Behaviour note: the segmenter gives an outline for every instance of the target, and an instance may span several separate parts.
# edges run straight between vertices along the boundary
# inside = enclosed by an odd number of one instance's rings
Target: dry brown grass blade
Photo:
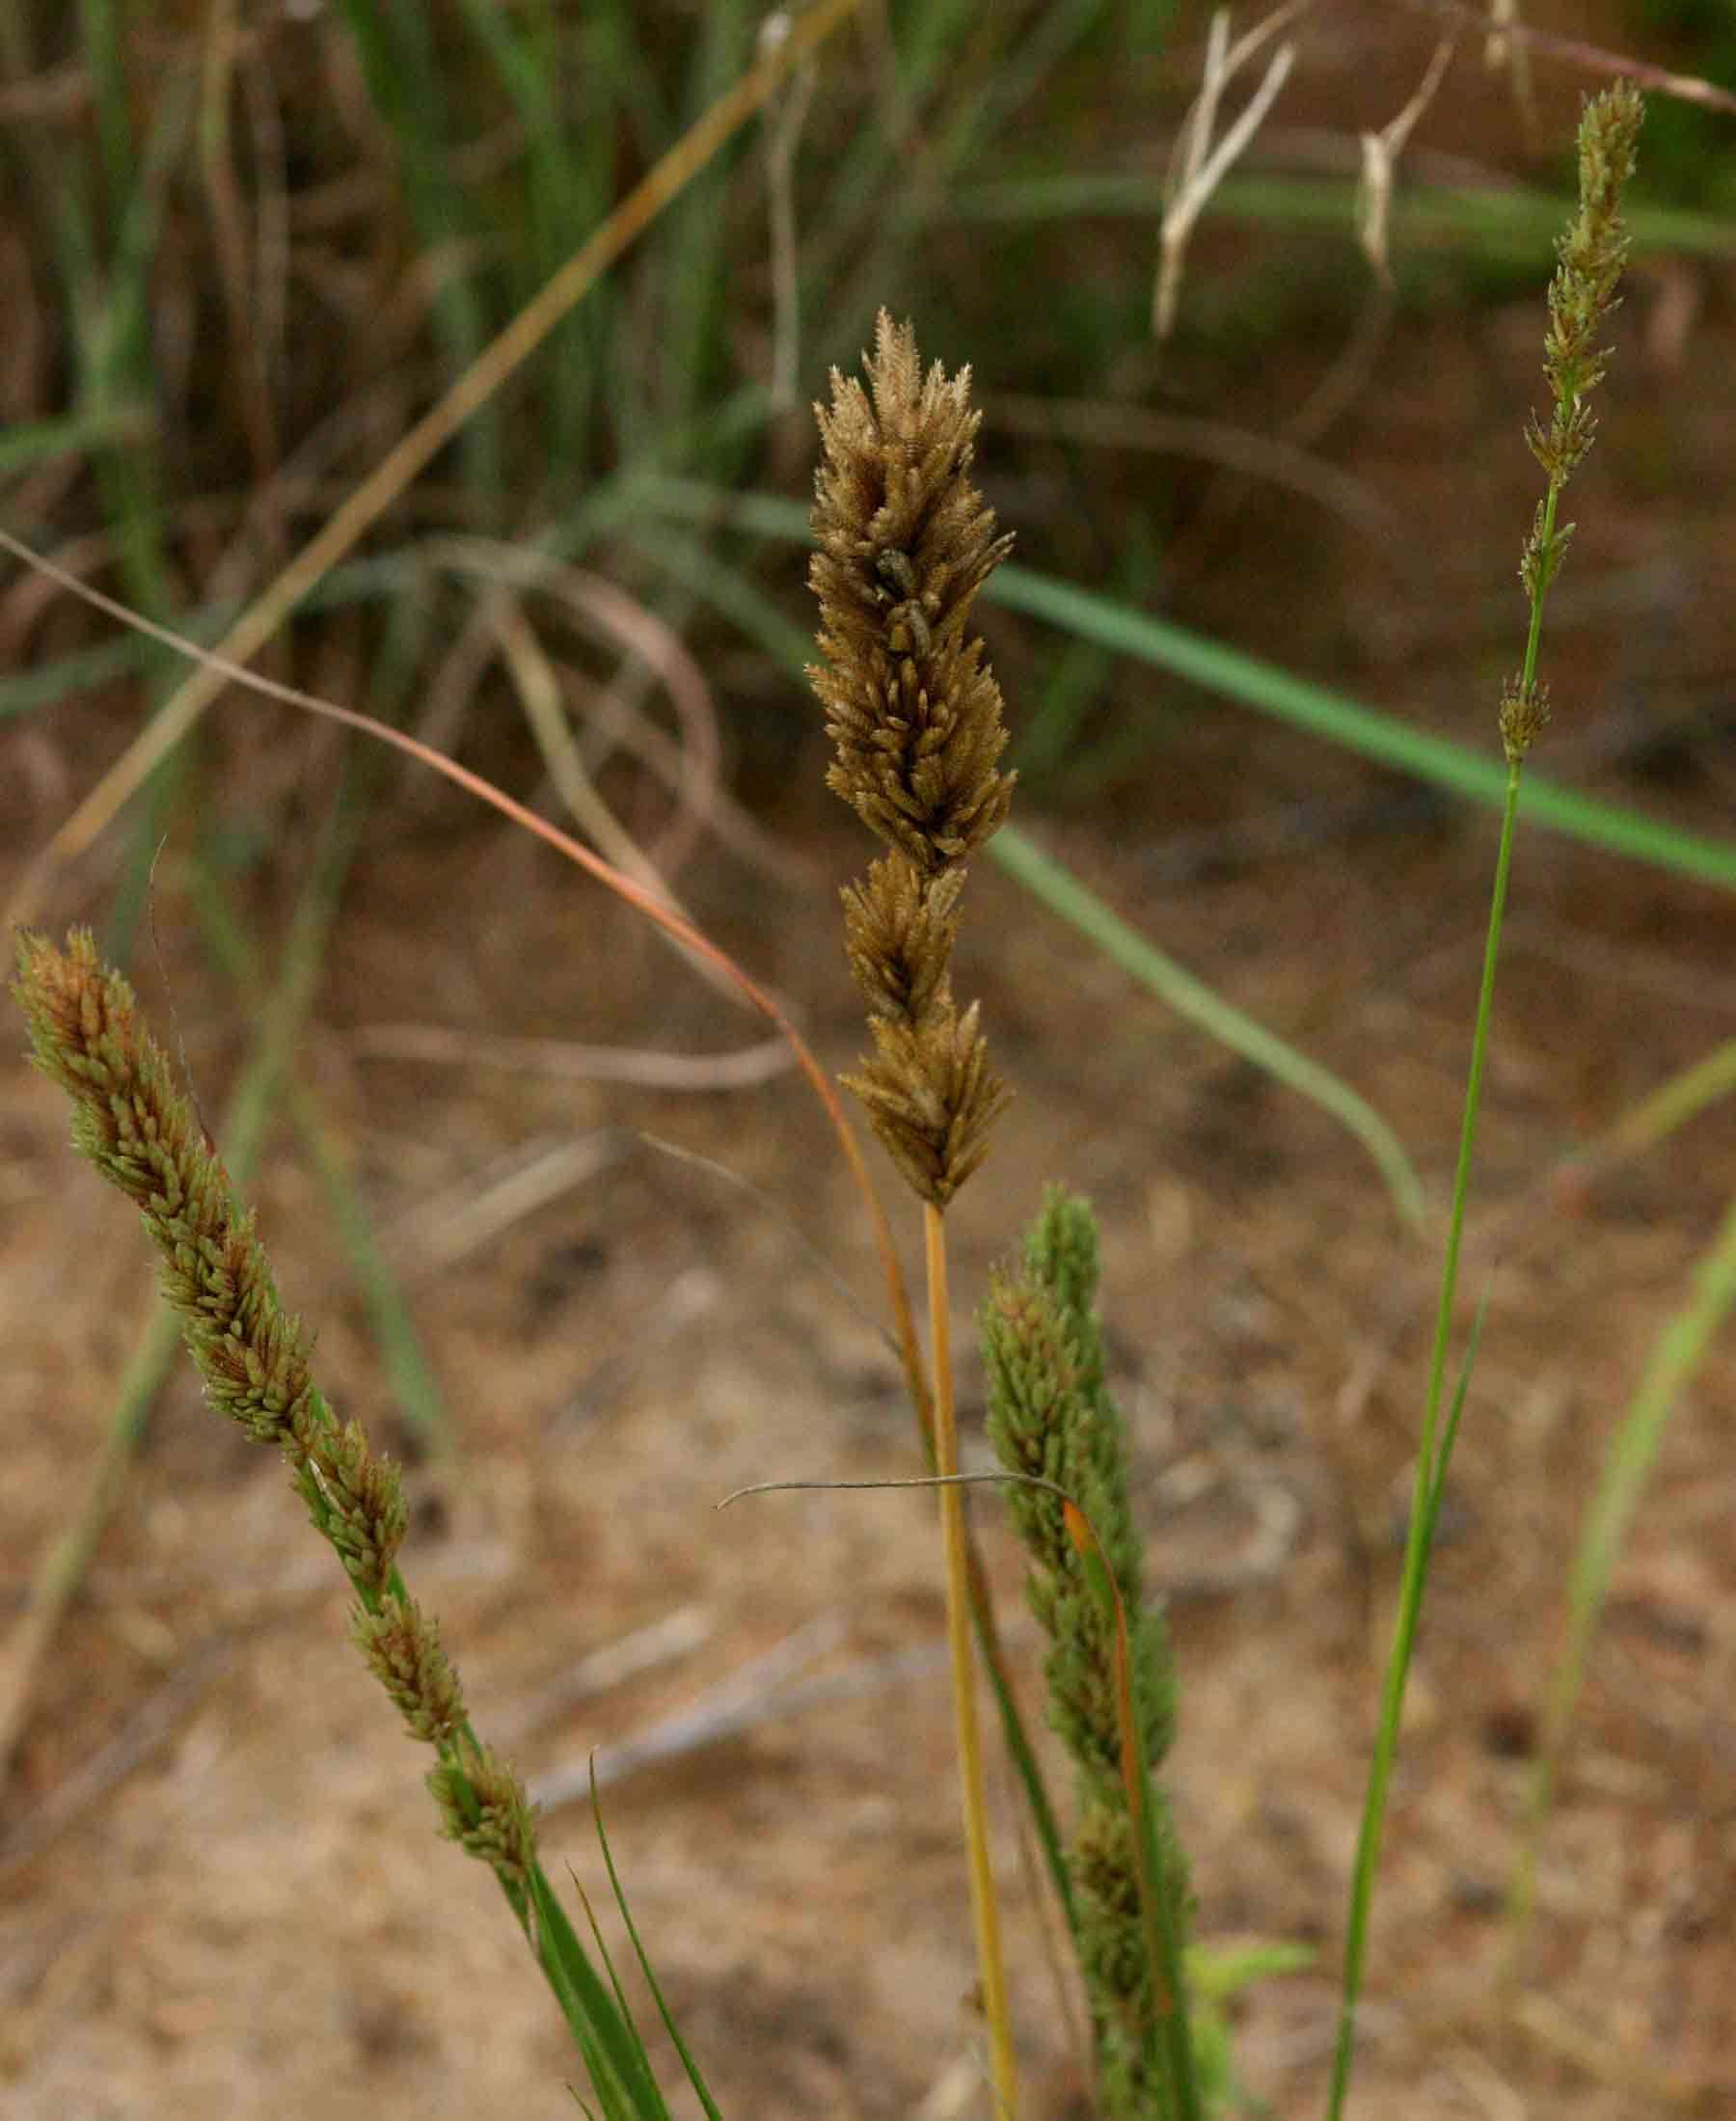
[[[785,1040],[827,1114],[870,1219],[885,1281],[908,1388],[930,1451],[935,1438],[933,1398],[918,1344],[908,1291],[885,1211],[855,1137],[827,1074],[777,1000],[712,941],[662,901],[586,847],[468,769],[405,733],[360,711],[329,702],[244,668],[150,621],[54,566],[1,529],[0,547],[24,564],[47,572],[66,589],[113,618],[200,664],[215,694],[229,682],[374,737],[439,773],[573,861],[721,975],[735,992],[770,1020]]]
[[[1432,102],[1456,49],[1452,39],[1443,39],[1437,45],[1421,83],[1401,110],[1377,132],[1366,130],[1361,134],[1362,171],[1359,184],[1357,217],[1359,243],[1372,269],[1384,281],[1390,281],[1390,219],[1397,162],[1413,129]]]
[[[424,1065],[496,1068],[557,1079],[621,1082],[666,1093],[708,1092],[757,1087],[788,1070],[791,1055],[780,1038],[716,1054],[693,1054],[455,1030],[432,1023],[371,1024],[351,1037],[349,1050],[364,1058],[409,1060]]]
[[[1560,60],[1579,69],[1616,78],[1629,78],[1643,90],[1736,116],[1736,95],[1700,77],[1682,75],[1597,44],[1520,22],[1504,20],[1496,25],[1499,39]],[[1405,0],[1410,9],[1487,33],[1491,19],[1481,7],[1467,4],[1467,0]]]
[[[552,783],[569,816],[614,864],[679,912],[686,910],[643,850],[609,807],[587,767],[564,711],[562,672],[525,613],[522,600],[510,595],[491,605],[492,629],[505,667]]]
[[[0,1883],[11,1879],[156,1752],[174,1739],[189,1712],[232,1660],[234,1643],[220,1639],[201,1645],[182,1660],[174,1673],[134,1712],[113,1739],[83,1760],[34,1809],[14,1808],[14,1822],[0,1844]]]
[[[853,14],[860,0],[823,0],[687,132],[426,414],[407,432],[260,595],[99,781],[30,867],[5,912],[4,926],[32,918],[53,869],[86,849],[217,697],[234,666],[256,655],[313,586],[343,557],[485,401],[523,365],[601,276],[771,95],[782,79]]]
[[[587,632],[620,652],[624,666],[650,674],[665,693],[682,731],[670,778],[680,808],[661,839],[665,854],[639,849],[605,808],[571,736],[561,699],[580,680],[543,648],[516,600],[494,599],[488,607],[489,624],[556,786],[571,814],[607,856],[644,884],[654,881],[681,911],[668,879],[717,814],[721,799],[722,748],[709,681],[679,634],[655,612],[600,575],[486,538],[434,538],[419,549],[420,557],[524,593],[543,591],[560,603]],[[618,677],[610,690],[613,724],[632,731],[633,748],[642,754],[654,748]]]
[[[1371,483],[1344,472],[1292,441],[1216,419],[1153,412],[1145,406],[1114,400],[1084,400],[996,392],[992,405],[997,429],[1110,449],[1180,456],[1216,466],[1305,495],[1362,533],[1377,557],[1390,557],[1401,520]]]

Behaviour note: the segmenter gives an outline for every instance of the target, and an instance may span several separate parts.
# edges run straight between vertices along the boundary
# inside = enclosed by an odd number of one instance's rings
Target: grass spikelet
[[[1044,1664],[1050,1723],[1076,1765],[1077,1812],[1067,1852],[1077,1910],[1078,1944],[1098,2050],[1099,2090],[1109,2121],[1131,2121],[1150,2112],[1186,2110],[1192,2087],[1175,2084],[1165,2050],[1151,2037],[1160,2010],[1186,2005],[1164,1997],[1162,1971],[1152,1966],[1140,1898],[1138,1827],[1130,1810],[1124,1760],[1114,1618],[1092,1582],[1086,1555],[1071,1535],[1061,1498],[1046,1488],[1013,1484],[1007,1490],[1008,1512],[1030,1559],[1026,1593],[1050,1645]],[[1064,1489],[1092,1524],[1125,1613],[1134,1722],[1146,1770],[1155,1770],[1174,1742],[1174,1662],[1162,1618],[1144,1601],[1139,1545],[1129,1510],[1126,1428],[1105,1384],[1102,1344],[1094,1307],[1099,1274],[1096,1223],[1087,1202],[1051,1186],[1017,1264],[994,1275],[980,1322],[988,1385],[990,1440],[1008,1471],[1037,1475]],[[1184,1928],[1186,1878],[1159,1787],[1151,1784],[1153,1829],[1170,1935],[1179,1944]]]

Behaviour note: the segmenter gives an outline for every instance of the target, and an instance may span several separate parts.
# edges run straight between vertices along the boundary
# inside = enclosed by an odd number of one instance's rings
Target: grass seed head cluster
[[[809,673],[837,753],[827,782],[890,848],[845,895],[846,943],[852,972],[867,1005],[874,1051],[846,1084],[861,1099],[875,1131],[916,1194],[942,1209],[980,1164],[1008,1091],[990,1065],[976,1005],[959,1010],[949,969],[964,864],[1006,819],[1015,776],[997,770],[1007,740],[1000,691],[969,622],[977,590],[1011,547],[968,476],[980,415],[970,407],[968,367],[949,379],[938,362],[923,375],[913,331],[882,312],[865,388],[833,370],[831,408],[816,407],[826,460],[817,475],[810,584],[820,603],[819,664]]]

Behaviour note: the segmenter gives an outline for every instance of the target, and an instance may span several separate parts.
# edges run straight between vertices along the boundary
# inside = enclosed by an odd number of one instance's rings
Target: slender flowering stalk
[[[277,1446],[315,1528],[333,1546],[355,1591],[352,1638],[414,1737],[437,1750],[440,1762],[427,1779],[445,1835],[493,1869],[533,1946],[549,1966],[533,1913],[532,1880],[547,1893],[537,1866],[532,1812],[520,1780],[471,1731],[459,1680],[432,1620],[407,1592],[396,1563],[408,1520],[395,1464],[372,1453],[360,1423],[339,1421],[310,1373],[311,1336],[282,1305],[253,1219],[232,1199],[228,1176],[189,1100],[176,1087],[168,1059],[141,1021],[129,984],[100,964],[91,934],[74,930],[64,952],[36,935],[19,938],[14,993],[27,1019],[34,1060],[73,1101],[72,1142],[138,1209],[160,1260],[163,1296],[176,1316],[212,1408],[236,1422],[253,1440]]]
[[[1006,818],[1014,778],[997,768],[1006,741],[999,691],[969,620],[976,591],[1010,548],[968,476],[979,415],[970,408],[968,368],[950,378],[938,363],[923,374],[912,330],[881,312],[865,387],[833,371],[830,408],[815,406],[826,458],[817,474],[810,583],[820,602],[820,664],[808,671],[837,753],[827,779],[888,848],[843,898],[847,960],[867,1007],[873,1051],[845,1082],[862,1101],[874,1130],[923,1205],[935,1391],[936,1472],[949,1477],[958,1467],[943,1210],[982,1161],[1008,1093],[989,1062],[976,1005],[960,1010],[951,988],[951,963],[965,862]],[[963,1499],[956,1484],[940,1487],[956,1726],[978,1955],[998,2111],[1008,2121],[1017,2112],[1015,2067],[987,1830],[968,1619],[968,1568]]]
[[[1550,716],[1548,693],[1536,677],[1544,602],[1573,531],[1557,521],[1560,495],[1594,438],[1597,423],[1587,400],[1605,373],[1609,352],[1597,343],[1615,299],[1628,241],[1620,211],[1623,189],[1633,173],[1644,101],[1634,86],[1622,81],[1586,103],[1578,135],[1580,206],[1574,221],[1558,243],[1558,269],[1551,284],[1544,367],[1553,403],[1547,427],[1533,417],[1526,438],[1548,481],[1521,559],[1520,575],[1530,607],[1523,666],[1504,689],[1498,721],[1509,771],[1488,925],[1394,1643],[1387,1668],[1353,1873],[1334,2067],[1327,2106],[1328,2121],[1340,2121],[1355,2050],[1356,2014],[1366,1964],[1370,1913],[1407,1678],[1427,1570],[1432,1535],[1463,1395],[1462,1385],[1443,1433],[1441,1421],[1451,1326],[1524,761]]]

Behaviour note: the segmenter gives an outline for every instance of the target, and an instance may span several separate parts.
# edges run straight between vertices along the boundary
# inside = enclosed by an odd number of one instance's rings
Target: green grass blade
[[[108,445],[136,444],[145,431],[149,414],[145,404],[111,403],[87,405],[73,415],[16,424],[0,433],[0,477],[10,476],[59,457],[87,454]]]
[[[608,212],[610,163],[598,149],[613,138],[616,82],[610,70],[569,65],[561,43],[564,27],[553,0],[531,0],[522,27],[499,0],[460,0],[465,21],[487,54],[518,115],[525,141],[526,207],[524,240],[510,251],[514,300],[522,305],[553,276],[570,251],[575,231],[598,224]],[[567,316],[552,333],[540,364],[549,414],[543,441],[549,465],[577,471],[586,460],[588,428],[600,373],[597,314],[582,309]],[[556,101],[556,88],[567,82],[583,83],[583,107],[564,117]]]
[[[666,527],[626,527],[625,534],[643,556],[725,618],[798,678],[815,653],[813,634],[791,620],[777,604],[757,586],[743,567],[723,560],[703,540],[669,531]]]
[[[574,1885],[583,1905],[598,1957],[608,1977],[609,1985],[616,2008],[633,2040],[643,2053],[643,2040],[624,1992],[619,1975],[588,1897],[574,1877]],[[653,2089],[661,2107],[663,2104],[661,2089],[653,2083]]]
[[[1731,1039],[1665,1081],[1626,1114],[1601,1142],[1593,1145],[1592,1156],[1630,1156],[1649,1151],[1714,1103],[1736,1091],[1736,1039]]]
[[[488,336],[483,304],[470,269],[449,258],[472,238],[471,213],[453,170],[445,88],[429,13],[419,5],[386,6],[379,0],[339,0],[339,11],[351,35],[373,107],[399,151],[407,208],[427,250],[449,254],[438,276],[433,306],[437,331],[450,377],[472,367]],[[458,442],[468,478],[475,489],[492,502],[503,491],[500,405],[492,396],[474,410]]]
[[[604,1823],[596,1779],[594,1754],[590,1762],[592,1814],[598,1839],[616,1904],[631,1941],[642,1973],[651,1992],[661,2017],[688,2075],[689,2080],[711,2121],[722,2121],[702,2076],[678,2028],[659,1984],[627,1902],[611,1852]]]
[[[1162,2088],[1166,2121],[1200,2121],[1202,2109],[1191,2030],[1176,1891],[1158,1831],[1159,1810],[1132,1694],[1132,1665],[1125,1604],[1094,1526],[1071,1500],[1066,1506],[1066,1524],[1080,1559],[1084,1579],[1102,1612],[1114,1649],[1113,1681],[1127,1816],[1134,1828],[1137,1880],[1147,1975],[1158,2004],[1145,2031],[1147,2066],[1153,2083]]]
[[[634,2026],[593,1967],[539,1864],[532,1869],[526,1889],[541,1963],[610,2121],[668,2121],[667,2108],[658,2089],[642,2041]]]
[[[122,98],[117,121],[103,123],[104,158],[115,234],[105,266],[83,235],[65,252],[64,268],[72,290],[79,407],[100,419],[116,406],[154,405],[158,393],[149,323],[150,281],[173,164],[190,136],[196,74],[187,68],[171,76],[159,100],[142,158],[135,161],[124,105],[125,80],[112,9],[91,3],[84,11],[88,53],[98,80],[99,102]],[[108,443],[95,453],[95,481],[119,560],[122,585],[129,601],[151,619],[167,621],[182,598],[168,553],[154,446],[154,428],[140,441]],[[136,823],[104,924],[111,955],[127,956],[171,805],[190,764],[182,752],[152,775],[143,814]],[[153,713],[174,682],[176,659],[158,647],[147,658]]]
[[[1069,635],[1021,722],[1012,755],[1024,788],[1059,781],[1070,795],[1077,795],[1076,780],[1088,776],[1090,762],[1077,759],[1080,733],[1092,705],[1104,697],[1115,651],[1098,640]],[[1130,526],[1126,545],[1115,560],[1115,600],[1135,607],[1155,583],[1160,561],[1153,540]]]
[[[0,676],[0,720],[47,708],[130,673],[146,669],[165,652],[159,644],[136,633],[124,632],[110,639],[73,652],[37,668]],[[342,609],[362,602],[395,602],[415,580],[415,555],[387,554],[349,563],[327,574],[297,608],[305,613]],[[245,608],[241,602],[227,598],[197,605],[175,615],[174,630],[197,645],[209,646],[221,639]]]
[[[1379,1169],[1402,1220],[1420,1229],[1425,1212],[1422,1183],[1396,1133],[1371,1106],[1348,1086],[1221,997],[1147,940],[1017,829],[1007,826],[990,842],[987,852],[1044,905],[1083,933],[1106,956],[1208,1035],[1325,1109],[1358,1138]]]
[[[1549,1686],[1541,1740],[1527,1793],[1524,1847],[1509,1889],[1505,1954],[1509,1973],[1517,1964],[1533,1906],[1538,1847],[1553,1801],[1560,1756],[1587,1675],[1590,1652],[1614,1572],[1648,1484],[1670,1417],[1705,1357],[1714,1336],[1736,1307],[1736,1206],[1733,1200],[1711,1244],[1695,1266],[1689,1297],[1657,1338],[1641,1380],[1611,1444],[1595,1494],[1586,1515],[1568,1587],[1568,1613],[1563,1646]]]
[[[996,570],[983,589],[984,599],[1005,605],[1256,709],[1411,776],[1498,810],[1505,804],[1505,767],[1477,751],[1415,729],[1343,695],[1253,657],[1058,580],[1009,563]],[[1524,809],[1528,820],[1580,841],[1701,882],[1736,889],[1736,842],[1706,839],[1556,786],[1529,767],[1524,779]],[[800,503],[770,495],[730,497],[694,481],[648,479],[638,491],[646,511],[662,516],[730,524],[738,530],[797,542],[808,536],[806,512]]]
[[[1562,197],[1532,191],[1469,191],[1405,186],[1393,202],[1393,246],[1400,257],[1408,246],[1457,247],[1488,258],[1545,269],[1570,204]],[[1163,174],[1156,172],[1056,172],[953,187],[938,208],[946,220],[965,224],[1011,224],[1024,227],[1056,220],[1127,218],[1158,224],[1165,206]],[[1227,177],[1211,197],[1210,216],[1266,227],[1340,231],[1354,240],[1360,204],[1355,181],[1240,172]],[[1636,204],[1624,216],[1632,231],[1634,254],[1726,258],[1736,251],[1736,227],[1724,216]]]
[[[662,257],[663,321],[656,411],[659,421],[686,422],[708,401],[724,368],[724,295],[730,277],[729,256],[722,235],[727,217],[732,174],[744,149],[739,140],[719,153],[666,210],[656,238]],[[683,125],[694,122],[733,86],[751,61],[757,14],[741,0],[711,0],[696,15],[698,30],[685,83]]]
[[[1120,651],[1411,776],[1496,808],[1505,801],[1505,765],[1416,729],[1270,664],[1074,586],[1010,565],[997,570],[984,595]],[[1563,789],[1528,769],[1523,789],[1527,819],[1580,840],[1705,883],[1736,889],[1736,842],[1711,841]]]
[[[98,144],[111,207],[126,198],[131,190],[133,150],[130,106],[131,95],[126,72],[121,11],[112,0],[79,0],[77,12],[81,32],[82,56],[94,88]]]
[[[1473,1322],[1453,1398],[1449,1410],[1431,1477],[1426,1506],[1427,1521],[1425,1536],[1430,1554],[1433,1550],[1448,1473],[1474,1368],[1487,1311],[1488,1293],[1486,1289]]]
[[[987,1588],[976,1569],[971,1570],[972,1615],[985,1672],[1000,1717],[1004,1740],[1023,1792],[1047,1871],[1075,1944],[1078,1936],[1078,1923],[1071,1874],[1066,1861],[1062,1829],[1005,1669],[1005,1659]]]
[[[1404,1699],[1428,1572],[1446,1457],[1439,1444],[1441,1404],[1466,1210],[1492,1021],[1493,999],[1517,820],[1520,769],[1516,761],[1505,768],[1506,797],[1492,890],[1443,1263],[1397,1617],[1383,1679],[1375,1740],[1360,1822],[1349,1901],[1332,2076],[1326,2108],[1329,2121],[1338,2121],[1343,2110],[1355,2054],[1357,2023],[1390,1784],[1399,1740]],[[1448,1426],[1454,1431],[1464,1382]]]

